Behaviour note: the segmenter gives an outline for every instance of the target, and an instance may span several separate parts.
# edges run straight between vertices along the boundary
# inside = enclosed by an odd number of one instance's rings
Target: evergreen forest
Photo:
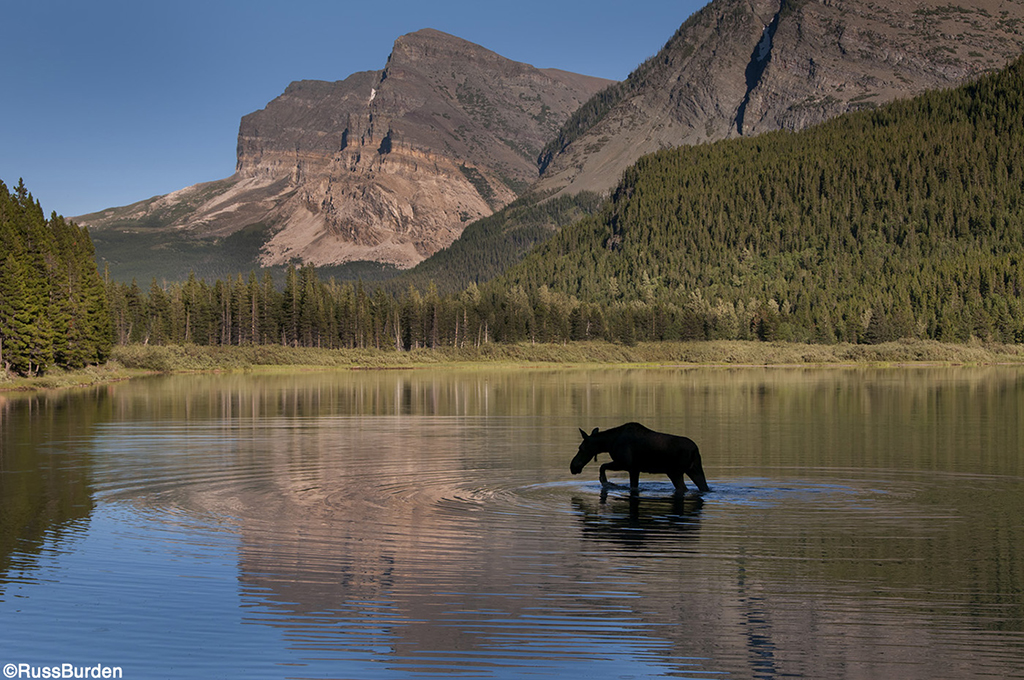
[[[112,345],[112,330],[103,281],[97,271],[92,243],[87,230],[67,221],[54,213],[47,221],[40,205],[20,181],[12,193],[4,183],[0,182],[0,334],[0,369],[20,375],[39,375],[54,367],[73,369],[105,362]]]
[[[490,216],[482,218],[468,225],[456,241],[411,269],[387,281],[385,288],[399,294],[411,285],[425,291],[433,282],[442,294],[453,294],[465,289],[472,283],[480,284],[493,279],[518,262],[535,246],[551,237],[556,231],[588,215],[596,213],[602,206],[602,196],[589,192],[546,199],[538,195],[527,194]]]

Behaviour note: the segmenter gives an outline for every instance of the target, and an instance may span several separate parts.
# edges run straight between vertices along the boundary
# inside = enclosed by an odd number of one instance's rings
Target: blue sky
[[[620,80],[646,58],[655,54],[687,17],[706,3],[700,0],[646,0],[642,2],[519,0],[515,2],[402,0],[385,1],[268,0],[25,0],[5,6],[0,41],[0,62],[5,66],[0,101],[0,180],[14,187],[20,176],[46,211],[72,216],[129,203],[233,174],[239,119],[277,97],[291,81],[305,79],[340,80],[354,72],[382,68],[396,37],[425,27],[435,28],[471,41],[516,61]]]

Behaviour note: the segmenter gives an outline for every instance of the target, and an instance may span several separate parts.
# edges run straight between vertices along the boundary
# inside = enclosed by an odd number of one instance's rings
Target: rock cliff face
[[[574,130],[562,129],[562,143],[549,152],[540,188],[575,193],[582,190],[605,191],[615,185],[623,170],[643,155],[659,149],[781,129],[797,130],[846,112],[914,95],[926,90],[957,85],[988,70],[1000,68],[1020,54],[1024,43],[1024,3],[1019,0],[976,0],[961,6],[942,0],[715,0],[688,20],[657,55],[637,69],[630,78],[601,95],[606,105],[585,121],[573,120]]]
[[[384,70],[357,73],[339,82],[299,81],[264,108],[242,118],[239,131],[236,173],[227,180],[201,185],[131,206],[80,218],[80,222],[96,227],[147,221],[202,237],[223,237],[253,225],[262,225],[270,235],[261,252],[260,265],[274,265],[299,260],[319,265],[368,260],[409,267],[451,243],[468,223],[508,204],[537,177],[535,158],[545,143],[576,108],[611,81],[515,63],[483,48],[429,28],[398,38]]]

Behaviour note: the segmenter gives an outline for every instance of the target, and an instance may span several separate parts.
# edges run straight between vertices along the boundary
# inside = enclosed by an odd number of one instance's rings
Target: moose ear
[[[588,436],[586,432],[580,428],[579,430],[581,435],[584,440],[588,438]]]
[[[594,436],[598,434],[599,430],[599,428],[595,427],[590,436]]]

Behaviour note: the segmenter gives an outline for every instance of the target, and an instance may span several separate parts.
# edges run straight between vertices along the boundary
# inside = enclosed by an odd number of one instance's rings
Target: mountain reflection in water
[[[0,616],[17,624],[8,636],[13,662],[96,655],[146,676],[238,669],[256,677],[564,676],[775,676],[1024,677],[1024,553],[1019,503],[1024,487],[1019,428],[1024,414],[1024,372],[1016,369],[915,369],[720,369],[553,371],[332,372],[291,375],[180,376],[128,383],[70,397],[58,407],[22,398],[0,403],[3,438]],[[713,492],[675,495],[667,477],[642,476],[639,494],[601,488],[594,473],[573,478],[567,470],[582,428],[609,427],[631,419],[697,440]],[[74,585],[81,627],[52,628],[64,589]],[[37,518],[36,530],[8,520],[17,510]]]

